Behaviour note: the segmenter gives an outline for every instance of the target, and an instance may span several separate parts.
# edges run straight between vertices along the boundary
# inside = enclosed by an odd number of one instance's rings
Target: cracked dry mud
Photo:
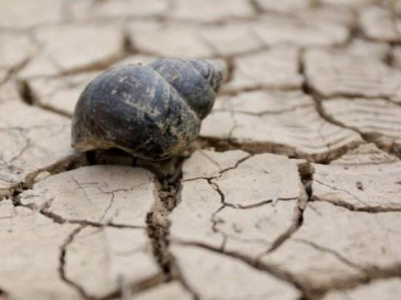
[[[46,299],[122,300],[266,300],[400,300],[401,294],[401,2],[373,0],[92,0],[0,0],[0,300]],[[81,91],[89,81],[102,71],[120,64],[150,62],[159,57],[189,57],[223,59],[229,68],[228,77],[210,116],[204,121],[199,138],[185,156],[157,165],[136,159],[117,151],[78,154],[70,146],[70,125],[74,107]]]

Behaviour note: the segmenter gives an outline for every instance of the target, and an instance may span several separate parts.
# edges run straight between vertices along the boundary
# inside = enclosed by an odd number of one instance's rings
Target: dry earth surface
[[[401,1],[371,0],[0,0],[0,300],[114,300],[400,300],[401,294]],[[82,89],[97,74],[115,65],[130,63],[147,63],[159,57],[199,57],[225,60],[229,71],[228,78],[211,114],[204,122],[199,140],[184,156],[159,165],[138,160],[116,151],[80,154],[70,148],[70,127],[74,106]]]

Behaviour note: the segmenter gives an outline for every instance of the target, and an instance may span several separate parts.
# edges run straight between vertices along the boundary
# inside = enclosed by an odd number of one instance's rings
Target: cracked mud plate
[[[401,293],[401,33],[400,2],[372,0],[87,0],[0,0],[0,300],[302,300],[399,300]],[[204,121],[199,138],[185,156],[158,165],[137,159],[118,151],[77,153],[70,146],[71,117],[81,91],[99,73],[122,64],[145,64],[164,57],[219,59],[226,62],[229,74],[211,114]]]

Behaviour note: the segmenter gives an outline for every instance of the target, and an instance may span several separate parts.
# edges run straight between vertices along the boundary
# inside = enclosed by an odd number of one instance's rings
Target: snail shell
[[[196,138],[200,130],[201,122],[210,112],[215,100],[215,95],[221,86],[225,72],[225,66],[220,62],[205,60],[190,59],[186,60],[176,59],[162,59],[145,66],[137,65],[131,65],[116,67],[100,75],[90,82],[81,95],[75,108],[72,129],[72,146],[79,151],[85,151],[99,149],[119,148],[137,157],[149,160],[163,160],[178,154],[187,148]]]

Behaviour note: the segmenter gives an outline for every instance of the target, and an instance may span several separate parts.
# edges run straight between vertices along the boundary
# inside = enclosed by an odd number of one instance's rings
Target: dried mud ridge
[[[32,5],[6,0],[0,5],[0,165],[0,299],[80,299],[101,300],[162,299],[192,300],[226,299],[313,300],[376,299],[397,300],[401,292],[401,160],[401,5],[396,1],[353,0],[283,1],[255,0],[153,0],[147,1],[41,0]],[[199,139],[183,157],[157,164],[138,160],[118,151],[76,153],[70,147],[71,116],[79,94],[87,83],[101,71],[123,63],[147,63],[159,57],[189,57],[221,59],[227,63],[229,75],[211,114],[204,122]]]

